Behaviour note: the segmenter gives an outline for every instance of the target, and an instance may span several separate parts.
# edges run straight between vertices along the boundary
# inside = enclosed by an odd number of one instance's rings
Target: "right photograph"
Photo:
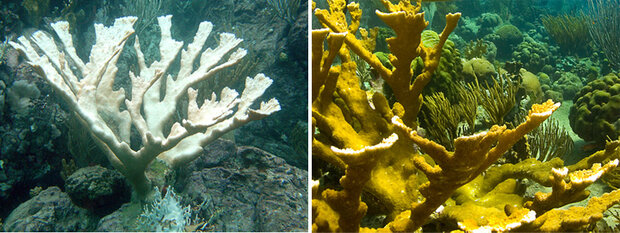
[[[437,232],[461,231],[496,232],[512,231],[543,232],[591,231],[602,232],[620,231],[620,171],[617,167],[620,157],[620,0],[519,0],[399,0],[316,0],[311,2],[311,171],[311,231],[316,232]]]

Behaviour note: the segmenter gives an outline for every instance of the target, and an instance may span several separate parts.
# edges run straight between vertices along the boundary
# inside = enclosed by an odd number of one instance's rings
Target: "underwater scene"
[[[586,231],[605,232],[620,232],[620,170],[618,164],[620,157],[620,0],[427,0],[313,0],[311,4],[311,162],[311,231],[316,232],[451,232],[501,232],[505,231],[546,232]]]
[[[264,231],[308,231],[308,128],[308,1],[298,0],[0,0],[0,231],[94,231],[103,232],[140,231],[144,232],[217,231],[249,232]]]

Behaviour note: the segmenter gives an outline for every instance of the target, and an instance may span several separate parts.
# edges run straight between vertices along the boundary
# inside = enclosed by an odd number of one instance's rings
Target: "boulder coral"
[[[474,58],[463,63],[463,72],[462,74],[466,82],[478,82],[482,84],[487,83],[492,86],[494,77],[498,75],[493,64],[484,58]]]
[[[527,70],[535,73],[543,71],[543,66],[550,64],[554,63],[553,53],[557,53],[557,48],[551,47],[546,43],[537,41],[528,36],[526,36],[523,42],[519,43],[516,47],[512,53],[512,58],[517,61],[521,62]]]
[[[480,24],[480,28],[478,31],[477,37],[480,38],[493,32],[495,28],[496,27],[502,24],[502,20],[500,16],[498,14],[492,13],[484,13],[479,17],[478,17],[476,21],[479,26]]]
[[[477,22],[480,26],[485,27],[494,27],[499,25],[502,24],[502,20],[500,16],[498,14],[492,13],[483,13],[477,20]]]
[[[489,39],[494,42],[498,49],[498,57],[508,57],[513,47],[517,45],[523,41],[523,35],[519,29],[513,25],[509,24],[504,24],[506,25],[501,26],[496,30],[494,34],[488,35]]]
[[[601,78],[593,81],[582,88],[577,94],[574,99],[574,104],[571,108],[569,116],[570,124],[574,132],[586,141],[594,142],[598,144],[604,143],[608,138],[613,139],[620,137],[620,129],[617,122],[620,120],[620,79],[617,74],[611,73]]]
[[[572,100],[575,96],[579,90],[583,89],[583,83],[580,77],[570,72],[561,73],[560,78],[554,82],[553,81],[552,89],[563,94],[563,99]]]
[[[525,90],[526,94],[529,98],[530,99],[530,103],[538,103],[542,102],[543,96],[544,95],[541,86],[540,82],[537,76],[534,74],[522,68],[521,70],[520,68],[520,74],[522,78],[521,85]]]

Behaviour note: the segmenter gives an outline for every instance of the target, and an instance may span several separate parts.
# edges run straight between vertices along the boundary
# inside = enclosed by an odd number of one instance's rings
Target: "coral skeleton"
[[[259,109],[249,109],[271,84],[272,80],[263,74],[258,74],[253,78],[247,76],[242,94],[226,87],[222,90],[218,101],[215,93],[201,105],[197,104],[198,91],[190,87],[210,77],[218,71],[235,64],[246,55],[246,50],[237,47],[242,40],[229,33],[220,33],[219,44],[216,48],[202,49],[213,27],[211,22],[201,22],[192,42],[184,48],[184,43],[171,38],[171,15],[157,18],[161,33],[161,40],[159,44],[160,59],[147,66],[137,35],[134,42],[139,72],[128,72],[131,79],[131,96],[127,96],[124,89],[113,90],[113,86],[118,69],[116,64],[127,41],[134,32],[135,17],[125,17],[116,19],[113,25],[108,27],[95,23],[96,41],[90,52],[89,62],[85,63],[77,54],[67,22],[62,21],[51,24],[62,45],[58,46],[52,35],[37,30],[31,37],[20,36],[17,42],[10,42],[11,46],[24,53],[30,64],[38,70],[64,99],[106,154],[109,161],[131,182],[139,196],[143,197],[153,189],[144,172],[150,162],[157,158],[164,160],[172,167],[189,162],[201,155],[203,147],[225,133],[253,120],[258,120],[280,110],[279,102],[273,98],[266,102],[261,102]],[[170,125],[178,107],[184,96],[188,97],[186,118],[179,122]],[[131,149],[130,135],[133,127],[139,134],[142,143],[138,150]],[[180,53],[179,69],[174,72],[170,69]]]

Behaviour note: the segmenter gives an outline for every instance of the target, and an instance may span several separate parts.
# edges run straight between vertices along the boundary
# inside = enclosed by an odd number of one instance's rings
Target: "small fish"
[[[604,148],[604,143],[590,143],[585,145],[580,148],[584,151],[588,151],[599,150],[603,148]]]

